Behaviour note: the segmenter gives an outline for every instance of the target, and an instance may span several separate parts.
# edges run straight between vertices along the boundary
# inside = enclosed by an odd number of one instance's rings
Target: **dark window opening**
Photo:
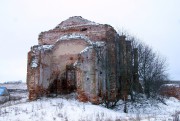
[[[73,60],[73,57],[70,57],[70,60]]]
[[[88,29],[86,28],[82,28],[81,31],[86,31]]]

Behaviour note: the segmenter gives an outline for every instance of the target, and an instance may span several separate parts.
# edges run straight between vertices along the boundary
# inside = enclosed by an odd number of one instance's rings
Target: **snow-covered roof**
[[[54,46],[55,45],[36,45],[32,47],[32,52],[34,52],[35,53],[41,51],[39,50],[46,51],[51,50]]]
[[[93,43],[88,37],[83,34],[73,33],[71,34],[67,34],[59,38],[57,41],[67,40],[76,39],[82,39],[86,41],[87,42],[92,45]]]
[[[96,41],[98,42],[94,42],[93,45],[97,47],[100,47],[105,46],[105,42],[101,41]]]
[[[42,49],[45,50],[49,50],[53,48],[53,45],[41,45],[37,47],[39,48],[37,49],[42,50]]]
[[[59,42],[57,41],[67,40],[76,39],[80,39],[84,40],[90,44],[91,45],[98,47],[105,46],[105,42],[101,41],[92,42],[88,37],[83,34],[75,33],[71,33],[73,34],[67,34],[61,37],[56,41]]]
[[[32,47],[32,51],[35,52],[40,50],[47,51],[45,50],[50,50],[55,46],[53,45],[36,45]]]
[[[166,84],[162,85],[162,87],[180,87],[180,85],[178,84]]]
[[[74,27],[78,26],[91,25],[99,25],[99,24],[88,20],[83,18],[80,16],[74,16],[72,17],[71,17],[66,20],[62,22],[57,26],[54,28],[59,28]]]
[[[88,51],[88,50],[93,48],[93,46],[89,46],[87,47],[80,52],[80,54],[84,53],[84,52]]]

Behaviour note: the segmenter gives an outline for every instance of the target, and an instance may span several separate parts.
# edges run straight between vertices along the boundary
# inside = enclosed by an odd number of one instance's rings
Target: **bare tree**
[[[131,35],[126,31],[122,30],[120,30],[118,31],[119,35],[125,34],[128,40],[130,40],[132,44],[133,48],[137,48],[138,54],[138,74],[139,82],[140,80],[142,85],[144,90],[144,92],[147,97],[147,98],[154,97],[154,99],[157,95],[159,87],[163,84],[168,80],[167,65],[168,65],[165,58],[161,57],[158,53],[154,52],[152,48]],[[136,85],[132,83],[131,85],[133,85],[132,87],[132,91],[136,91],[134,90],[139,87]],[[134,54],[133,56],[135,56]],[[133,87],[134,86],[136,87]]]
[[[138,48],[138,66],[139,80],[141,80],[144,88],[144,93],[146,94],[147,98],[154,97],[156,97],[159,87],[168,79],[168,75],[166,71],[167,71],[167,66],[166,59],[158,55],[157,53],[153,52],[152,48],[151,48],[147,45],[141,42],[137,41],[134,38],[132,39],[135,47]]]
[[[117,103],[120,99],[124,99],[125,103],[124,110],[124,112],[128,112],[126,104],[128,100],[127,96],[131,94],[131,101],[137,101],[136,99],[138,98],[140,93],[144,92],[147,98],[151,98],[149,97],[156,98],[157,96],[159,87],[168,79],[168,74],[166,73],[167,69],[166,59],[160,56],[152,50],[152,48],[135,38],[130,36],[131,35],[124,35],[124,33],[119,32],[120,37],[119,39],[120,45],[116,49],[120,51],[117,51],[117,55],[119,54],[119,56],[117,56],[117,60],[120,64],[120,65],[121,66],[117,67],[117,72],[120,72],[120,77],[116,78],[117,86],[117,92],[116,98],[115,100],[111,100],[111,96],[110,81],[112,76],[110,72],[110,67],[109,67],[111,60],[110,56],[107,50],[106,59],[106,63],[105,67],[106,71],[106,84],[107,91],[103,99],[104,103],[107,108],[114,108],[117,104]]]

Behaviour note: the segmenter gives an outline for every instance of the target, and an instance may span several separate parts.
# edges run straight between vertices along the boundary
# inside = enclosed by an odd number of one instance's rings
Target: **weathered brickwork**
[[[76,91],[79,100],[84,102],[89,101],[93,103],[98,104],[106,100],[113,101],[120,97],[126,99],[130,89],[130,82],[138,82],[137,72],[135,67],[137,58],[132,59],[134,52],[135,52],[131,45],[131,41],[126,41],[125,36],[119,36],[112,26],[106,25],[98,24],[82,18],[75,16],[68,19],[62,22],[57,26],[53,29],[45,32],[40,33],[38,41],[38,45],[33,46],[28,54],[27,77],[27,81],[29,93],[29,99],[33,100],[43,96],[49,96],[53,94],[63,94],[70,93]]]
[[[178,84],[165,84],[161,86],[159,92],[161,95],[169,97],[174,97],[180,100],[180,85]]]

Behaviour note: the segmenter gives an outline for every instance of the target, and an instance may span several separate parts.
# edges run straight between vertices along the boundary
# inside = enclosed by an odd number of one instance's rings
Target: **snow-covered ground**
[[[60,96],[57,98],[43,98],[36,101],[29,102],[26,95],[26,98],[24,94],[20,100],[12,100],[2,105],[0,105],[0,121],[172,121],[174,116],[175,112],[179,112],[180,114],[180,101],[174,98],[165,99],[165,101],[166,105],[162,103],[158,102],[151,102],[154,100],[146,100],[143,104],[141,103],[127,103],[128,114],[123,112],[124,107],[124,103],[123,101],[119,101],[119,106],[115,109],[113,110],[105,108],[101,105],[94,105],[90,103],[86,103],[80,102],[76,99],[76,95],[77,94],[73,93],[68,95]]]
[[[27,90],[27,86],[26,83],[0,83],[0,86],[3,86],[7,88],[8,89],[21,90]]]

